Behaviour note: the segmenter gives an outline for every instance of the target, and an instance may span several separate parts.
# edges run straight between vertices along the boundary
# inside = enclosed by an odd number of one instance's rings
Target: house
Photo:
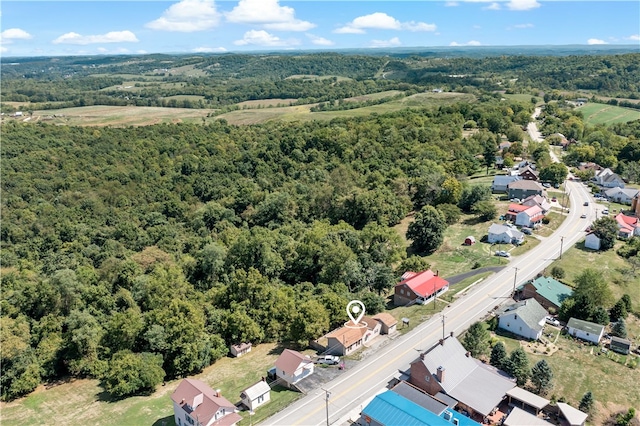
[[[276,376],[283,381],[290,387],[296,383],[312,374],[314,370],[314,363],[310,358],[296,351],[288,349],[285,349],[278,358],[275,363],[276,372]]]
[[[545,194],[544,187],[539,183],[535,181],[529,180],[519,180],[510,183],[507,188],[508,198],[511,199],[515,198],[520,199],[524,199],[532,195],[541,195],[541,196]]]
[[[505,419],[502,424],[505,426],[542,426],[553,425],[553,424],[526,411],[517,407],[513,407],[513,408]]]
[[[235,357],[239,357],[251,351],[253,345],[249,342],[245,342],[247,343],[243,343],[235,344],[230,346],[230,353]]]
[[[501,243],[506,244],[510,243],[517,244],[521,244],[524,240],[524,234],[516,229],[510,227],[505,225],[493,224],[489,227],[487,241],[491,244]]]
[[[631,349],[631,341],[621,338],[612,335],[609,347],[613,351],[626,355],[630,353]]]
[[[457,405],[457,401],[453,400],[453,406],[450,407],[448,404],[403,380],[391,388],[391,391],[413,402],[439,416],[441,414],[447,409],[455,407]]]
[[[535,299],[527,299],[508,306],[498,316],[499,320],[498,327],[525,338],[533,340],[537,340],[541,337],[546,317],[548,313]]]
[[[533,227],[541,223],[543,218],[544,218],[544,214],[539,206],[524,206],[528,208],[516,214],[515,224],[518,226]]]
[[[269,385],[265,380],[262,380],[245,389],[241,392],[240,397],[242,402],[248,409],[252,411],[264,404],[270,401],[270,391],[271,389]]]
[[[492,184],[491,189],[493,193],[506,193],[508,189],[508,185],[511,183],[523,179],[519,176],[510,176],[500,175],[494,177]]]
[[[441,392],[453,398],[458,401],[457,409],[467,411],[472,418],[476,415],[481,417],[488,416],[504,399],[507,391],[515,387],[515,383],[504,375],[498,370],[473,358],[455,337],[447,337],[421,355],[410,367],[410,383],[432,395],[436,395]]]
[[[379,313],[373,316],[372,318],[378,321],[381,325],[380,334],[387,335],[395,334],[397,330],[396,329],[398,321],[391,314],[383,312],[384,313]]]
[[[401,305],[405,305],[412,303],[426,304],[433,298],[447,291],[449,287],[449,283],[439,276],[438,272],[435,273],[429,269],[418,273],[409,271],[402,275],[402,281],[395,286],[394,295],[394,303],[396,306]]]
[[[625,184],[623,179],[618,175],[608,168],[598,171],[595,175],[594,179],[598,185],[607,188],[613,188],[617,187],[624,188]]]
[[[574,318],[571,318],[567,324],[568,332],[571,336],[597,344],[599,343],[604,333],[604,326],[599,324],[594,323]]]
[[[608,200],[623,204],[631,205],[634,198],[640,194],[640,190],[631,188],[614,187],[604,191],[604,195],[606,196]]]
[[[454,425],[465,426],[480,426],[478,423],[463,415],[453,410],[444,410],[440,416],[395,392],[388,390],[375,396],[373,400],[362,410],[360,419],[357,423],[361,425],[372,426],[448,426]]]
[[[590,171],[594,177],[599,171],[603,170],[603,168],[597,164],[592,162],[583,162],[579,164],[578,169],[580,171]]]
[[[619,230],[617,235],[623,238],[628,239],[634,236],[640,236],[640,222],[637,217],[627,216],[622,213],[617,214],[615,217]]]
[[[581,411],[565,403],[559,402],[557,404],[559,410],[561,414],[570,426],[584,426],[587,418],[588,414]]]
[[[541,276],[530,282],[528,282],[521,288],[520,298],[525,299],[534,298],[542,307],[548,310],[552,308],[557,311],[560,307],[562,303],[566,298],[571,296],[573,292],[571,288],[552,278]]]
[[[475,237],[471,236],[469,236],[465,238],[464,245],[468,245],[466,246],[472,245],[476,243],[476,241]]]
[[[538,181],[539,179],[539,172],[535,170],[530,166],[527,166],[519,172],[519,176],[524,180]]]
[[[511,203],[508,207],[507,211],[505,214],[505,219],[508,221],[515,222],[516,219],[518,214],[523,211],[527,210],[530,206],[526,206],[521,204],[515,203]]]
[[[183,379],[171,396],[173,402],[175,426],[190,426],[194,425],[211,426],[233,426],[243,418],[235,412],[236,406],[221,395],[219,390],[214,390],[205,383],[201,381],[192,379]]]
[[[585,248],[588,248],[594,250],[600,250],[601,245],[601,241],[599,237],[596,235],[594,231],[591,231],[586,235],[584,245],[585,243]]]
[[[332,331],[326,335],[328,343],[326,351],[329,354],[346,356],[356,351],[379,335],[382,327],[382,323],[372,317],[364,316],[361,320],[361,324],[356,324],[352,321],[347,322],[344,326]]]
[[[521,204],[527,206],[537,206],[541,208],[544,215],[551,209],[551,205],[548,200],[544,197],[540,195],[533,195],[524,199]]]

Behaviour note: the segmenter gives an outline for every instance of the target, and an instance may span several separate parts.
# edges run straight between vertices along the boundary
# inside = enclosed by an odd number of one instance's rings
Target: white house
[[[571,336],[597,344],[599,343],[604,333],[604,326],[602,325],[574,318],[571,318],[567,324],[568,332]]]
[[[601,245],[601,241],[599,237],[592,231],[586,235],[585,240],[585,247],[594,250],[600,250]]]
[[[243,390],[240,395],[241,400],[244,405],[250,410],[254,410],[258,407],[270,401],[270,391],[271,389],[269,385],[266,381],[262,380]]]
[[[519,226],[532,227],[537,224],[541,223],[544,216],[541,206],[532,206],[518,213],[516,216],[515,224]]]
[[[516,229],[510,227],[505,225],[492,224],[488,230],[488,234],[487,241],[491,244],[502,243],[506,244],[510,243],[519,244],[524,241],[524,234]]]
[[[296,351],[295,351],[286,348],[275,362],[276,376],[290,386],[314,373],[314,363],[310,358]]]
[[[548,313],[534,298],[521,301],[507,307],[499,316],[499,322],[498,327],[528,339],[537,340],[541,337],[546,317]]]
[[[640,192],[638,189],[628,188],[615,187],[607,190],[604,193],[608,200],[616,202],[623,204],[631,205],[633,198],[637,196]]]
[[[640,236],[640,220],[636,217],[631,216],[627,216],[622,213],[618,213],[615,217],[619,230],[618,235],[622,238],[628,239],[634,236]]]
[[[551,205],[548,200],[544,197],[540,195],[533,195],[524,199],[521,204],[527,206],[539,206],[544,214],[545,214],[551,209]]]
[[[519,176],[496,175],[494,178],[491,188],[492,192],[496,193],[500,192],[501,193],[506,193],[510,183],[523,179]]]
[[[598,185],[602,186],[606,188],[612,188],[617,187],[624,188],[625,184],[622,178],[608,168],[606,168],[597,172],[594,178]]]
[[[226,426],[233,426],[243,418],[235,412],[236,406],[222,396],[218,390],[214,390],[205,383],[201,381],[192,379],[184,379],[178,386],[171,396],[174,408],[174,418],[176,426],[192,426],[197,425],[208,426],[224,424]]]

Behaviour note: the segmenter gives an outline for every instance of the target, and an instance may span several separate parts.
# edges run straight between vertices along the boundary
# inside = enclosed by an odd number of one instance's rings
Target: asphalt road
[[[328,403],[328,424],[342,424],[350,412],[361,410],[371,397],[382,390],[392,378],[399,375],[399,370],[407,370],[411,362],[417,358],[420,352],[436,344],[443,335],[452,332],[457,336],[474,322],[483,318],[497,306],[509,300],[516,286],[534,277],[547,267],[565,251],[584,237],[586,227],[596,218],[595,203],[583,208],[584,201],[593,201],[587,187],[578,182],[566,181],[566,190],[569,194],[571,209],[562,225],[554,233],[530,251],[520,256],[512,257],[509,266],[474,287],[470,292],[442,311],[443,316],[435,316],[405,335],[398,338],[332,381],[325,384],[324,388],[315,390],[262,423],[266,425],[284,426],[297,425],[327,425],[325,389],[330,393]],[[586,219],[579,218],[582,213],[587,215]]]

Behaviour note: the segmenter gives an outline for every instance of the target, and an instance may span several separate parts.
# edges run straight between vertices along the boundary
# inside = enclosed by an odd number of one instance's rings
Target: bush
[[[561,279],[565,277],[565,272],[563,268],[558,266],[554,266],[551,271],[551,275],[556,279]]]

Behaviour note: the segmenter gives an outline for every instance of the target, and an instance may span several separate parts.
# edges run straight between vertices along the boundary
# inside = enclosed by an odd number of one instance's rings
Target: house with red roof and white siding
[[[236,406],[222,396],[218,390],[214,390],[205,383],[201,381],[192,379],[184,379],[178,386],[171,396],[174,408],[174,418],[176,426],[193,426],[197,425],[208,426],[234,426],[243,418],[235,412]]]
[[[412,303],[426,304],[434,297],[447,291],[449,287],[449,283],[434,272],[429,269],[418,273],[409,271],[402,275],[402,281],[395,286],[394,301],[394,305],[405,305]]]

